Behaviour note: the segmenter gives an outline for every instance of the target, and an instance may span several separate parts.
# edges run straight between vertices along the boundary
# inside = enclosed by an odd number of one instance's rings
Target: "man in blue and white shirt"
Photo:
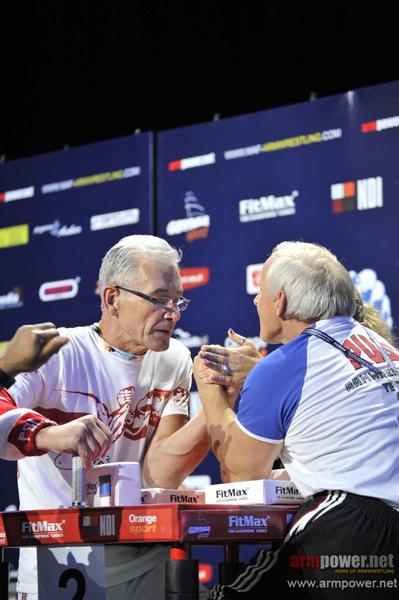
[[[341,598],[343,592],[347,598],[394,598],[398,593],[396,577],[399,571],[399,419],[399,353],[381,337],[352,319],[355,308],[353,285],[349,274],[335,256],[321,246],[300,242],[285,242],[278,245],[263,266],[260,281],[260,290],[254,301],[259,316],[262,339],[270,343],[283,345],[258,363],[248,377],[243,389],[237,415],[232,409],[234,402],[234,388],[204,383],[206,364],[199,356],[195,362],[195,374],[215,455],[220,461],[225,482],[267,478],[278,455],[301,493],[309,498],[292,523],[282,546],[277,553],[260,553],[249,568],[229,586],[217,586],[211,593],[211,598],[273,598],[290,593],[296,598]],[[319,558],[326,555],[347,556],[352,570],[337,569],[338,562]],[[339,585],[329,586],[327,580],[339,581]],[[367,567],[381,567],[377,573]],[[309,556],[320,560],[306,561]]]

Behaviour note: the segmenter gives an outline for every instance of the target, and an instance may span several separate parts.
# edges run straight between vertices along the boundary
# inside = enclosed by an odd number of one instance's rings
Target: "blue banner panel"
[[[0,164],[0,253],[2,269],[2,280],[0,286],[0,306],[1,340],[9,340],[16,328],[24,323],[52,321],[58,326],[74,326],[89,323],[99,318],[100,301],[96,289],[100,261],[107,250],[123,236],[138,233],[152,233],[152,134],[141,134]]]
[[[183,251],[182,271],[186,294],[192,302],[177,327],[176,334],[195,354],[202,343],[228,344],[227,331],[229,327],[253,339],[264,352],[268,351],[260,339],[258,317],[252,301],[257,292],[260,268],[276,244],[285,240],[301,240],[320,243],[332,250],[351,272],[365,299],[380,309],[389,324],[398,319],[399,303],[399,273],[395,250],[398,219],[399,81],[305,103],[214,122],[166,131],[157,136],[157,233]],[[219,470],[209,464],[205,466],[215,482],[219,480]]]

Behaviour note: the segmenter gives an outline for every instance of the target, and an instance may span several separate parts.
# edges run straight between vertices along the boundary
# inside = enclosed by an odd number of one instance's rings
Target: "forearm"
[[[248,478],[247,474],[250,468],[248,461],[248,457],[241,452],[240,442],[237,429],[235,422],[236,415],[231,406],[231,399],[226,393],[222,386],[212,385],[200,385],[199,390],[204,412],[206,419],[211,448],[220,464],[222,477],[223,481],[236,481]]]
[[[280,445],[270,444],[256,439],[248,435],[238,426],[235,413],[230,406],[230,399],[224,388],[220,386],[203,384],[199,383],[199,391],[207,423],[212,449],[221,467],[221,477],[224,482],[252,480],[265,478],[265,474],[270,472],[276,455],[280,449]]]
[[[175,432],[151,443],[143,462],[143,475],[146,485],[155,487],[172,488],[178,487],[185,478],[196,468],[209,452],[210,447],[204,414],[202,410]]]

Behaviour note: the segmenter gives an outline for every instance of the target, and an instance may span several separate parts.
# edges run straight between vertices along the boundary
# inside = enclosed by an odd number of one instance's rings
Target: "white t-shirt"
[[[163,352],[148,351],[144,356],[129,360],[112,351],[92,327],[79,327],[71,329],[60,329],[60,333],[69,337],[71,341],[36,372],[19,375],[16,382],[9,391],[18,408],[0,416],[0,456],[7,458],[21,458],[24,450],[9,441],[13,426],[25,412],[31,415],[36,413],[61,424],[88,414],[94,414],[109,427],[113,434],[111,449],[106,457],[96,462],[142,461],[150,439],[162,417],[175,414],[188,415],[188,405],[192,366],[189,350],[175,339],[171,339],[169,349]],[[72,458],[70,454],[50,452],[39,456],[28,456],[18,462],[19,479],[20,510],[65,507],[71,506]],[[18,588],[20,592],[36,593],[36,567],[33,548],[21,548]],[[113,552],[117,552],[118,546],[113,546]],[[135,566],[130,564],[130,574]]]
[[[248,377],[242,393],[236,422],[249,436],[272,443],[283,443],[281,458],[291,478],[305,497],[323,490],[340,490],[381,499],[399,510],[399,399],[392,382],[398,379],[399,353],[377,334],[368,330],[350,318],[336,317],[317,322],[315,326],[382,370],[383,376],[346,357],[342,351],[316,337],[303,334],[279,348],[261,361]],[[372,339],[384,348],[391,359],[390,366]]]

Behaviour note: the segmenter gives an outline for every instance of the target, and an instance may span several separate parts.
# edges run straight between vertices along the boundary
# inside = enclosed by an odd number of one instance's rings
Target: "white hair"
[[[349,273],[333,254],[324,247],[317,244],[289,241],[278,244],[273,250],[272,255],[273,259],[267,274],[267,280],[270,294],[274,298],[280,290],[284,291],[287,299],[286,318],[307,322],[330,318],[337,315],[352,316],[355,311],[354,287]]]
[[[107,251],[102,261],[99,273],[99,280],[98,285],[103,307],[103,292],[105,287],[110,284],[134,285],[138,278],[140,265],[143,259],[149,259],[166,266],[173,266],[177,268],[181,258],[181,252],[170,246],[166,240],[152,235],[131,235],[123,238]]]

